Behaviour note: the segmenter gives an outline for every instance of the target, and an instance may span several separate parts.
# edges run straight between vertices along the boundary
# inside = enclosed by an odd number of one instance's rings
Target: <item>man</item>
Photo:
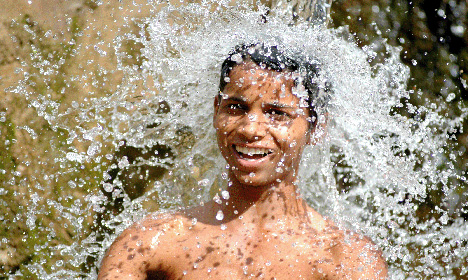
[[[257,44],[237,47],[223,63],[220,84],[220,94],[215,98],[213,124],[216,130],[219,148],[228,165],[228,185],[219,198],[200,206],[177,213],[150,216],[127,229],[114,242],[103,261],[98,279],[246,279],[250,278],[273,279],[384,279],[387,273],[385,262],[376,246],[366,238],[355,233],[339,229],[307,205],[297,192],[298,169],[302,152],[305,146],[313,142],[313,134],[325,124],[318,122],[314,108],[319,89],[314,81],[319,67],[286,57],[278,48]]]

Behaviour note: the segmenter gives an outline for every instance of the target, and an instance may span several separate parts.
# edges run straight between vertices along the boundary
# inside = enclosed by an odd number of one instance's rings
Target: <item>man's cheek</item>
[[[289,137],[288,128],[283,126],[277,126],[273,131],[272,129],[272,133],[278,140],[279,141],[283,142],[288,141]]]

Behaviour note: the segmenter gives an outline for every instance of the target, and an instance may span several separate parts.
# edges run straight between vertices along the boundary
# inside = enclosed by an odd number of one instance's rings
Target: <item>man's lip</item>
[[[239,164],[239,165],[244,167],[247,168],[253,168],[257,167],[261,164],[263,164],[266,160],[267,162],[272,155],[273,155],[274,151],[273,149],[258,146],[244,145],[238,145],[240,146],[249,148],[262,149],[267,149],[272,151],[265,156],[264,156],[257,159],[247,159],[243,157],[237,152],[236,148],[237,144],[232,144],[231,147],[236,160]]]
[[[267,149],[271,151],[275,150],[274,149],[267,147],[259,145],[242,144],[232,144],[231,146],[235,149],[236,146],[240,147],[256,149]]]

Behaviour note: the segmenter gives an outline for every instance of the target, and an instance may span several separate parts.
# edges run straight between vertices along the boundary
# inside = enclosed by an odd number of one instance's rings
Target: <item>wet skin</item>
[[[213,123],[217,133],[219,147],[229,166],[229,197],[176,213],[151,215],[127,229],[114,242],[103,261],[98,279],[284,279],[386,279],[386,265],[379,250],[366,237],[338,228],[307,205],[296,192],[297,170],[303,148],[309,143],[313,129],[309,126],[307,109],[299,107],[300,101],[291,91],[293,84],[290,73],[281,73],[261,69],[250,61],[235,67],[230,74],[230,81],[219,98],[215,99]],[[221,220],[216,218],[220,211],[224,214]],[[257,150],[245,150],[253,147]]]

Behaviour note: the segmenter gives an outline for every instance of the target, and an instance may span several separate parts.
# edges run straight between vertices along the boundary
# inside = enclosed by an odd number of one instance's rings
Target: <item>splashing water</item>
[[[26,265],[27,272],[42,279],[81,277],[93,278],[106,249],[120,232],[134,221],[154,210],[166,211],[207,201],[226,186],[225,163],[218,152],[212,125],[213,99],[218,90],[220,64],[235,45],[261,42],[274,45],[291,54],[302,53],[311,61],[321,64],[321,82],[332,85],[328,105],[320,113],[319,122],[326,123],[325,135],[317,138],[318,143],[305,151],[300,173],[302,193],[315,209],[350,228],[369,236],[384,252],[392,279],[420,279],[430,276],[436,279],[456,279],[456,273],[466,275],[468,271],[461,268],[468,254],[464,248],[468,235],[468,224],[460,218],[453,218],[448,209],[434,209],[439,219],[426,219],[419,213],[418,205],[434,190],[441,190],[448,196],[454,192],[451,180],[460,176],[451,164],[452,158],[445,151],[447,133],[458,127],[466,112],[457,120],[447,120],[429,107],[414,107],[405,101],[415,92],[406,90],[409,69],[398,60],[399,50],[386,45],[385,60],[381,63],[368,63],[376,54],[373,48],[358,48],[345,28],[330,29],[297,20],[294,25],[280,12],[266,16],[268,10],[261,6],[254,9],[247,5],[230,6],[226,3],[206,1],[202,4],[177,5],[153,3],[154,15],[136,24],[138,32],[116,37],[113,45],[118,63],[117,69],[107,69],[103,66],[96,70],[96,84],[80,85],[85,89],[92,90],[106,83],[106,77],[109,73],[121,76],[120,83],[112,90],[80,100],[73,100],[73,87],[64,86],[64,101],[58,102],[55,96],[30,91],[31,83],[53,67],[39,52],[34,58],[40,73],[25,73],[23,84],[11,90],[26,98],[29,104],[53,131],[60,131],[63,135],[55,156],[58,173],[42,174],[44,181],[21,190],[31,199],[26,208],[27,226],[31,232],[46,232],[49,241],[34,246],[38,256],[59,255],[61,260],[49,266],[37,259]],[[49,181],[63,180],[63,195],[55,198],[46,194]],[[59,213],[65,227],[42,223],[37,220],[52,211]],[[126,47],[131,42],[141,47],[142,57],[134,64]],[[420,119],[409,119],[396,113],[396,107],[418,113]],[[102,45],[92,47],[101,56],[108,56]],[[68,240],[59,240],[60,231],[70,231]],[[84,76],[73,76],[74,82],[84,80]],[[224,215],[218,212],[217,219],[222,220]]]

